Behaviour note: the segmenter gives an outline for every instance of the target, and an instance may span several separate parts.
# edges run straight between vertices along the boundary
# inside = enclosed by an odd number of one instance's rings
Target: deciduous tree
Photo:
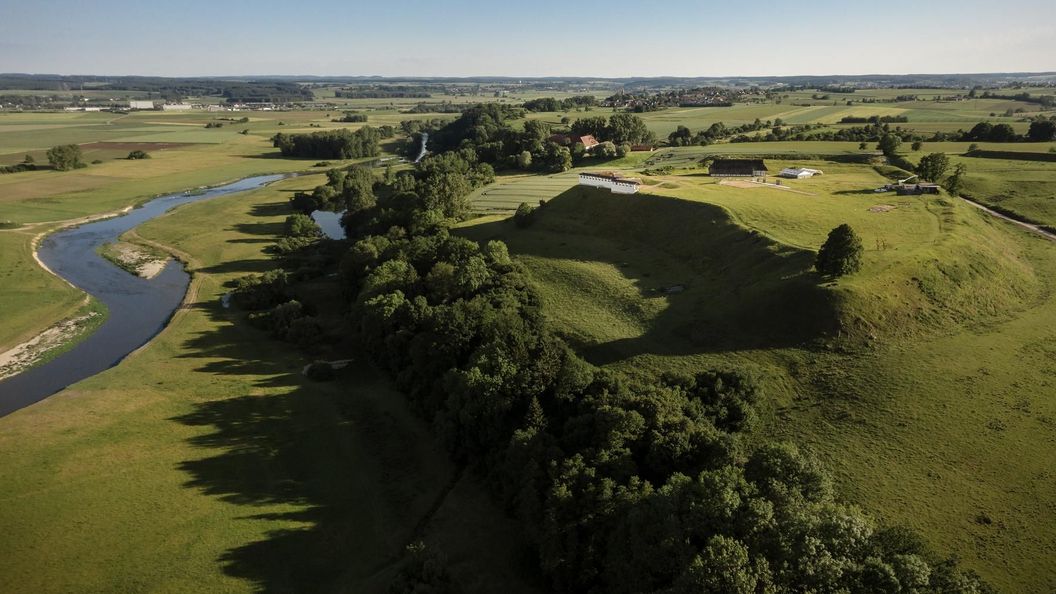
[[[860,238],[849,225],[843,224],[831,230],[827,239],[820,249],[815,262],[815,267],[821,274],[837,277],[857,272],[861,267],[861,260],[864,249]]]
[[[47,157],[49,162],[56,170],[65,171],[85,167],[83,160],[83,154],[80,147],[75,144],[67,144],[53,147],[47,151]]]

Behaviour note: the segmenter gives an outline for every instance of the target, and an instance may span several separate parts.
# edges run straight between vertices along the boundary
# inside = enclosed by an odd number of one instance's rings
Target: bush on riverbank
[[[255,311],[273,307],[285,302],[289,297],[288,293],[290,281],[288,273],[282,270],[275,269],[262,274],[244,277],[236,281],[236,285],[231,294],[232,303],[243,310]]]

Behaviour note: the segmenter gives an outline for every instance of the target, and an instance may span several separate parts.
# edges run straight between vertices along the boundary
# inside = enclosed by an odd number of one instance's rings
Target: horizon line
[[[376,79],[576,79],[613,80],[652,79],[730,79],[741,78],[750,79],[850,77],[895,77],[918,76],[992,76],[1005,75],[1028,76],[1056,76],[1056,70],[1036,71],[1008,71],[973,72],[917,72],[895,73],[890,72],[806,74],[694,75],[636,75],[614,76],[576,75],[515,75],[493,74],[455,75],[311,74],[204,74],[182,75],[140,74],[126,74],[106,73],[102,74],[39,72],[0,72],[0,76],[118,77],[173,78],[265,78],[273,77],[292,78],[353,78]]]

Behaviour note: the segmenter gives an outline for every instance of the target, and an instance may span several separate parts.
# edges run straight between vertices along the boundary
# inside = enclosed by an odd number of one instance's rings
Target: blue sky
[[[72,74],[213,75],[270,74],[445,76],[497,75],[520,76],[691,76],[1041,71],[1056,71],[1056,0],[925,0],[884,2],[757,0],[753,2],[590,0],[495,2],[391,0],[357,1],[317,0],[256,1],[4,0],[0,6],[0,71]]]

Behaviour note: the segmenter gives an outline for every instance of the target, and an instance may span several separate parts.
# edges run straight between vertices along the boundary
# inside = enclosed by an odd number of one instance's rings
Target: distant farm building
[[[600,144],[593,135],[579,135],[555,134],[549,137],[550,141],[563,146],[573,146],[577,143],[582,143],[586,151],[590,151],[594,147]]]
[[[612,193],[623,194],[632,194],[637,193],[640,188],[641,184],[640,180],[633,178],[628,178],[614,172],[585,172],[579,174],[579,184],[586,186],[600,188],[608,188]]]
[[[898,184],[894,186],[894,188],[898,195],[910,195],[933,194],[939,194],[939,185],[932,183],[916,183],[914,184]]]
[[[151,110],[155,109],[154,101],[140,100],[131,100],[130,102],[129,109],[134,110]]]
[[[784,168],[778,175],[785,178],[798,179],[810,178],[816,175],[822,175],[823,171],[815,169],[803,168]]]
[[[192,104],[166,104],[162,106],[162,111],[187,111],[192,109]]]
[[[654,150],[654,146],[650,144],[635,144],[631,146],[631,150],[635,152],[651,152]]]
[[[709,168],[709,175],[716,177],[763,177],[767,175],[768,171],[763,160],[759,159],[716,159],[711,164]]]

